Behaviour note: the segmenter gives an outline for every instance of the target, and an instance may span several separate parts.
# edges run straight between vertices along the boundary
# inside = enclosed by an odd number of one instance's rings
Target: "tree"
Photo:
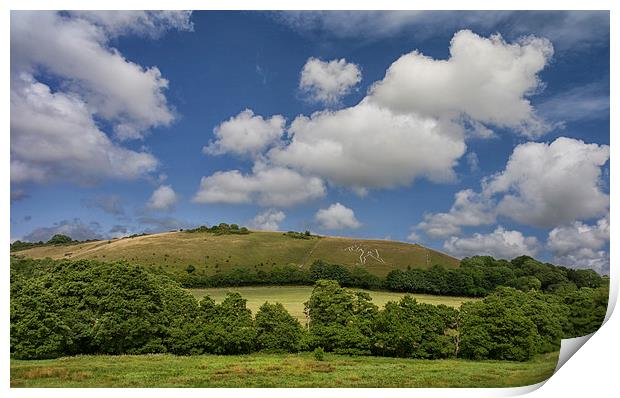
[[[456,321],[457,311],[449,307],[418,303],[415,298],[406,295],[398,302],[388,302],[384,309],[380,311],[373,324],[373,336],[372,353],[379,355],[402,357],[425,358],[432,359],[449,357],[455,355],[455,341],[450,332]]]
[[[290,315],[281,303],[272,304],[265,302],[259,309],[256,314],[257,346],[258,350],[281,351],[295,352],[299,351],[303,330],[299,321]]]
[[[462,305],[460,311],[460,357],[472,359],[496,359],[525,361],[532,357],[537,351],[537,343],[540,338],[535,323],[526,315],[513,294],[496,294],[488,295],[484,300],[477,302],[467,302]],[[517,292],[513,289],[503,288],[510,291]]]
[[[596,289],[585,287],[567,294],[564,298],[564,303],[569,306],[568,324],[565,331],[565,338],[583,336],[594,332],[603,324],[607,309],[609,290],[608,286],[602,286]]]
[[[310,268],[310,276],[312,280],[317,281],[322,279],[325,280],[336,280],[340,285],[349,286],[352,284],[351,273],[346,267],[338,264],[331,264],[321,260],[315,260]]]
[[[39,358],[92,353],[119,354],[131,354],[165,352],[169,349],[171,329],[177,328],[193,319],[191,304],[195,299],[175,282],[162,275],[155,275],[142,268],[123,263],[102,263],[86,260],[57,262],[44,273],[36,273],[30,278],[18,278],[12,286],[11,309],[11,349],[17,358]]]
[[[316,283],[309,300],[305,303],[306,313],[310,320],[309,324],[310,342],[311,347],[322,347],[326,350],[344,353],[366,354],[370,353],[371,341],[371,330],[373,322],[378,310],[377,306],[372,303],[370,295],[363,292],[352,292],[340,287],[336,281],[330,280],[320,280]]]
[[[73,242],[72,238],[66,235],[60,234],[56,234],[46,243],[49,244],[55,244],[53,245],[60,244],[64,244]]]
[[[256,339],[256,330],[251,312],[246,306],[247,300],[243,299],[239,293],[228,293],[222,303],[216,305],[210,297],[206,296],[200,303],[200,309],[202,313],[200,318],[198,327],[203,341],[202,347],[205,352],[216,354],[246,354],[251,352],[255,349]]]

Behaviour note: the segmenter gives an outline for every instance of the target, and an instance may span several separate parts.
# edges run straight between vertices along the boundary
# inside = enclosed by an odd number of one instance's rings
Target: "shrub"
[[[323,361],[325,352],[323,348],[322,347],[318,347],[313,350],[313,355],[316,361]]]

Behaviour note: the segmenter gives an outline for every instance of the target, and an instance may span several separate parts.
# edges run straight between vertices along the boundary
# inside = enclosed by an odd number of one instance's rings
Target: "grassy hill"
[[[437,264],[450,268],[459,266],[458,260],[445,254],[414,244],[382,240],[366,240],[338,237],[313,237],[309,239],[296,239],[279,232],[266,232],[254,231],[246,235],[218,235],[208,232],[172,232],[103,241],[97,241],[68,245],[44,246],[18,251],[13,254],[35,258],[74,259],[93,259],[103,261],[126,260],[138,265],[161,267],[166,271],[176,273],[183,272],[188,265],[193,265],[197,271],[208,275],[238,267],[246,267],[258,270],[268,270],[275,266],[292,265],[307,268],[317,259],[352,267],[357,265],[362,266],[377,276],[384,276],[393,269],[424,268]]]

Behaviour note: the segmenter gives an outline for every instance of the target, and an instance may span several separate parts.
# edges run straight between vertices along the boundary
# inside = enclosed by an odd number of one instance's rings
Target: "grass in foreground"
[[[225,297],[227,292],[239,292],[247,301],[247,306],[255,315],[259,308],[265,301],[282,303],[292,316],[296,317],[303,325],[307,321],[304,312],[304,304],[309,298],[313,288],[312,286],[253,286],[249,287],[208,288],[204,289],[189,289],[196,298],[200,300],[207,294],[217,302],[221,302]],[[458,307],[464,302],[478,299],[473,298],[459,297],[439,296],[420,294],[410,294],[420,302],[437,305],[442,304],[453,307]],[[401,299],[406,293],[383,291],[375,291],[356,289],[364,291],[370,294],[375,304],[381,308],[389,301],[396,301]]]
[[[536,356],[528,362],[450,360],[420,360],[374,357],[353,357],[330,354],[325,354],[325,361],[316,361],[311,353],[289,354],[255,354],[243,356],[222,356],[206,355],[183,357],[164,354],[155,355],[117,356],[84,356],[68,357],[50,360],[11,360],[11,387],[513,387],[534,384],[550,378],[557,364],[558,352]]]

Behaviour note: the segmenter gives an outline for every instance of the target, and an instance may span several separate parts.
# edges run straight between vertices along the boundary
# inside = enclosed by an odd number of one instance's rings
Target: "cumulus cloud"
[[[402,56],[391,65],[383,79],[373,85],[368,94],[358,105],[340,110],[316,112],[310,116],[299,116],[291,124],[288,130],[290,142],[272,149],[267,156],[274,163],[295,168],[324,178],[334,184],[350,187],[361,193],[373,188],[387,188],[407,185],[421,177],[436,181],[448,181],[454,178],[453,168],[466,149],[465,131],[478,131],[477,136],[488,137],[494,135],[484,124],[510,128],[526,135],[535,136],[545,131],[547,126],[535,113],[528,97],[541,87],[538,75],[554,52],[548,40],[532,37],[524,38],[514,43],[507,43],[498,35],[484,38],[466,30],[455,33],[450,46],[450,59],[437,61],[416,51]]]
[[[554,254],[554,262],[563,265],[574,268],[588,268],[593,269],[600,273],[609,273],[609,254],[604,248],[610,239],[609,216],[607,215],[592,225],[577,221],[567,226],[563,226],[557,227],[550,231],[547,242],[547,248]]]
[[[318,210],[315,215],[315,219],[321,228],[330,230],[341,229],[353,229],[358,228],[362,225],[356,218],[353,210],[339,203],[334,203],[327,208]]]
[[[523,255],[535,256],[539,249],[539,244],[536,238],[524,236],[521,232],[513,230],[506,230],[499,225],[494,231],[488,234],[475,233],[469,237],[452,237],[444,243],[443,247],[449,253],[460,258],[476,255],[489,255],[498,258],[511,259],[518,256]]]
[[[284,212],[273,209],[269,209],[265,211],[258,214],[254,217],[250,223],[250,227],[256,229],[260,230],[273,231],[278,231],[280,223],[284,220],[286,216]]]
[[[110,39],[121,34],[139,34],[155,37],[169,29],[190,29],[189,14],[184,12],[86,12],[64,13],[49,11],[12,11],[11,16],[11,178],[14,182],[67,180],[91,185],[103,179],[133,179],[147,175],[157,168],[157,159],[147,152],[131,150],[113,142],[99,126],[109,125],[119,139],[142,138],[150,128],[169,125],[174,120],[174,112],[168,104],[164,92],[169,84],[157,67],[144,67],[128,60],[116,49],[110,46]],[[43,79],[54,81],[54,90]]]
[[[341,110],[318,112],[309,117],[299,116],[292,123],[289,129],[292,140],[286,147],[272,149],[268,154],[271,160],[277,164],[293,166],[305,172],[323,177],[335,184],[357,188],[387,188],[411,183],[414,178],[425,177],[435,181],[451,180],[454,176],[452,168],[465,151],[462,129],[457,125],[448,121],[420,117],[415,115],[395,114],[389,110],[364,101],[358,105]]]
[[[168,104],[163,91],[168,87],[168,82],[161,74],[157,67],[145,68],[124,58],[120,52],[109,46],[109,37],[103,28],[85,19],[68,17],[56,12],[28,11],[11,12],[11,54],[12,72],[19,71],[34,73],[41,69],[64,80],[64,84],[72,93],[78,93],[90,110],[113,124],[115,132],[120,139],[142,138],[148,128],[169,125],[175,117]],[[119,19],[122,15],[122,11],[114,14]]]
[[[469,189],[457,192],[452,208],[446,213],[434,213],[426,214],[423,221],[416,225],[415,229],[424,231],[428,237],[443,238],[460,234],[462,227],[467,227],[493,224],[499,216],[507,217],[522,224],[537,227],[555,227],[581,220],[598,217],[607,213],[609,208],[609,195],[601,190],[601,169],[609,158],[609,147],[605,145],[587,144],[582,141],[565,137],[561,137],[550,143],[530,142],[516,146],[503,171],[483,179],[481,193]]]
[[[244,174],[238,170],[219,171],[209,176],[202,177],[199,189],[193,199],[194,203],[228,203],[233,204],[250,203],[255,201],[264,206],[274,206],[285,207],[325,196],[325,187],[323,181],[316,177],[308,177],[287,168],[279,167],[272,167],[261,164],[256,164],[251,174]]]
[[[93,197],[84,199],[82,202],[85,207],[90,208],[96,208],[100,209],[106,213],[117,216],[125,215],[125,211],[123,206],[122,199],[117,195],[100,195]]]
[[[537,74],[545,67],[553,53],[553,47],[547,39],[532,37],[525,37],[514,43],[509,44],[498,34],[483,38],[468,30],[463,30],[455,33],[450,45],[450,57],[446,60],[435,60],[416,51],[402,56],[390,66],[384,79],[371,88],[371,100],[396,111],[406,113],[416,112],[427,116],[456,118],[465,115],[479,122],[515,129],[530,137],[538,136],[549,128],[536,115],[527,96],[539,90],[540,82]]]
[[[333,105],[339,103],[342,97],[350,93],[351,89],[361,81],[362,77],[360,67],[353,63],[348,63],[344,58],[325,61],[312,57],[308,59],[301,72],[299,87],[302,91],[306,93],[311,101],[328,105]]]
[[[153,210],[159,210],[168,211],[172,209],[177,202],[177,196],[173,188],[169,185],[161,185],[154,191],[147,203],[147,208]]]
[[[18,183],[31,181],[38,182],[47,182],[57,180],[66,180],[87,184],[92,184],[104,178],[127,180],[138,178],[155,170],[159,163],[151,153],[130,150],[112,142],[107,135],[98,128],[86,103],[76,96],[60,92],[54,92],[46,85],[37,81],[30,75],[24,75],[12,82],[11,93],[11,182]]]
[[[601,190],[601,167],[605,165],[609,158],[609,145],[587,144],[580,140],[561,137],[549,144],[533,142],[518,145],[514,150],[504,170],[483,182],[484,195],[500,197],[496,212],[521,223],[541,227],[553,227],[574,221],[588,219],[603,215],[609,210],[609,196]]]
[[[391,188],[410,185],[415,179],[424,178],[436,182],[452,181],[455,177],[454,168],[466,150],[466,133],[488,138],[494,134],[485,124],[509,128],[530,136],[541,134],[548,126],[535,114],[528,97],[541,88],[538,74],[545,66],[554,51],[548,40],[534,37],[523,38],[513,43],[507,43],[498,34],[485,39],[465,29],[456,33],[451,42],[449,60],[435,60],[416,51],[402,56],[391,65],[383,79],[373,85],[367,96],[354,106],[338,110],[327,110],[295,118],[287,130],[287,140],[282,140],[265,153],[259,153],[281,134],[279,128],[272,134],[259,134],[269,139],[252,140],[249,149],[239,144],[237,137],[244,137],[244,129],[234,130],[235,134],[223,133],[225,124],[219,127],[220,137],[205,150],[211,153],[230,151],[249,153],[272,167],[296,170],[304,175],[315,176],[335,185],[347,187],[362,195],[370,189]],[[254,178],[233,170],[204,177],[201,185],[210,185],[212,189],[202,189],[195,201],[222,201],[232,203],[247,203],[256,198],[257,188],[251,188]],[[254,119],[262,124],[264,120],[247,111],[225,123],[236,124],[240,118],[246,122]],[[330,67],[318,60],[311,60],[310,65],[318,71]],[[345,68],[346,62],[337,61],[333,67]],[[226,185],[236,188],[223,190],[218,188]],[[317,72],[308,72],[308,76],[322,75]],[[225,138],[231,137],[230,144],[225,143]]]
[[[226,153],[231,153],[239,155],[250,154],[257,154],[263,151],[271,145],[279,140],[283,133],[286,121],[284,117],[280,115],[275,115],[270,118],[266,119],[259,115],[254,115],[253,111],[249,109],[245,110],[214,128],[213,132],[216,138],[215,141],[210,142],[208,146],[203,147],[203,153],[207,154],[218,155]]]
[[[460,191],[455,194],[455,201],[448,213],[432,213],[424,215],[424,220],[417,225],[416,229],[422,230],[428,236],[432,238],[446,238],[450,236],[457,235],[461,233],[461,227],[466,226],[470,227],[491,224],[495,222],[495,215],[491,208],[489,202],[484,196],[477,193],[470,189]]]
[[[49,227],[41,227],[34,230],[30,233],[24,236],[23,240],[29,242],[48,241],[54,234],[61,234],[69,236],[75,240],[104,239],[100,232],[100,226],[97,222],[85,223],[77,218],[70,220],[63,220]]]

